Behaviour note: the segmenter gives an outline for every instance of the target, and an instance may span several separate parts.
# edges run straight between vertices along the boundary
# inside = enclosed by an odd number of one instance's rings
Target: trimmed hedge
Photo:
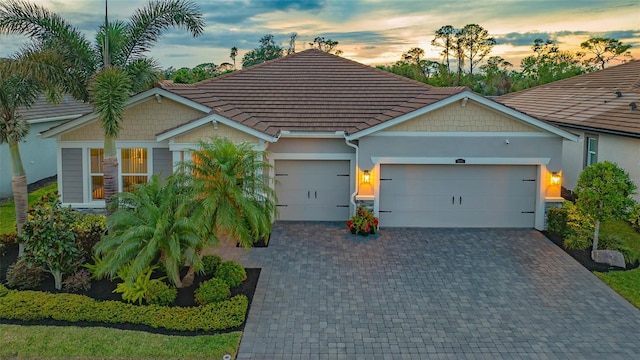
[[[73,322],[83,321],[109,323],[122,323],[147,325],[156,328],[163,328],[180,331],[208,331],[223,330],[239,326],[244,322],[248,306],[248,301],[245,295],[238,295],[226,301],[206,305],[198,307],[167,307],[155,305],[136,305],[115,301],[98,301],[83,295],[59,293],[55,294],[36,291],[20,291],[10,290],[6,295],[0,298],[0,318],[27,321],[50,319]]]

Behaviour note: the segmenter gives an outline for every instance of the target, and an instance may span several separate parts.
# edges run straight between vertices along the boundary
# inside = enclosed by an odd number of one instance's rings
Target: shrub
[[[549,232],[565,237],[567,233],[567,228],[568,212],[567,207],[552,207],[547,210],[547,228]]]
[[[221,265],[222,261],[221,257],[217,255],[206,255],[202,257],[203,271],[205,275],[215,275],[218,268]]]
[[[24,258],[21,258],[8,267],[7,272],[7,284],[9,287],[21,290],[29,289],[33,289],[39,286],[43,280],[43,271],[41,267],[30,264],[28,260]]]
[[[586,249],[591,245],[594,232],[595,222],[593,217],[585,213],[581,212],[579,208],[570,202],[563,203],[563,208],[567,208],[567,227],[565,234],[564,246],[568,249]]]
[[[149,284],[146,292],[144,298],[147,304],[153,305],[166,306],[172,304],[175,300],[177,296],[177,289],[174,287],[169,286],[169,285],[162,281],[154,281],[152,280]]]
[[[118,272],[118,277],[124,282],[117,284],[114,293],[121,293],[123,300],[133,303],[137,301],[141,305],[151,283],[156,282],[161,282],[162,279],[151,279],[153,271],[157,269],[157,266],[150,267],[143,271],[133,281],[127,277],[131,267],[132,266],[127,265]]]
[[[224,281],[232,288],[239,286],[247,277],[245,269],[239,264],[234,261],[226,261],[221,263],[216,272],[215,277],[216,277]]]
[[[218,278],[212,278],[212,279],[202,282],[194,294],[195,301],[202,305],[220,302],[225,300],[229,298],[230,294],[230,288],[228,284],[223,280]]]
[[[18,242],[17,233],[11,233],[9,234],[0,234],[0,255],[4,255],[7,248],[12,245],[18,244]]]
[[[91,276],[88,270],[84,269],[80,269],[73,274],[67,277],[63,282],[63,291],[74,293],[85,292],[89,290],[91,286]]]
[[[2,284],[0,284],[0,298],[8,294],[9,292],[9,290]]]
[[[0,318],[27,321],[50,319],[73,322],[84,321],[114,324],[138,324],[178,331],[219,331],[239,326],[244,322],[248,305],[248,301],[245,295],[238,295],[226,301],[198,307],[169,307],[154,305],[136,305],[115,301],[97,301],[86,296],[76,294],[60,293],[56,294],[34,291],[10,291],[4,297],[0,297]]]
[[[77,246],[85,261],[88,261],[91,257],[93,253],[93,248],[97,242],[101,240],[102,235],[106,232],[106,217],[102,215],[92,214],[78,214],[72,226],[72,230],[75,234],[75,239]]]
[[[375,217],[371,211],[367,209],[359,206],[356,210],[356,214],[347,221],[347,225],[352,234],[359,234],[364,236],[368,236],[370,234],[375,234],[377,231],[379,221],[377,217]]]
[[[640,204],[636,204],[631,211],[630,211],[628,220],[632,227],[638,232],[640,232]]]

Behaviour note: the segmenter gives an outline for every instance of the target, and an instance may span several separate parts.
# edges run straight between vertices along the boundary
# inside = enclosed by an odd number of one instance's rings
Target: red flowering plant
[[[378,229],[378,225],[379,221],[377,217],[375,217],[371,211],[367,209],[362,207],[357,207],[355,215],[351,217],[351,219],[347,221],[347,225],[352,234],[359,234],[365,236],[376,233]]]

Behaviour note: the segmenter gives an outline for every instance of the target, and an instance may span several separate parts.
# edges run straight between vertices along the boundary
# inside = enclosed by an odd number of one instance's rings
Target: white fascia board
[[[418,131],[414,132],[400,131],[381,131],[368,136],[375,137],[449,137],[513,137],[511,138],[520,137],[554,137],[554,134],[539,132],[434,132]]]
[[[458,166],[473,165],[545,165],[550,162],[550,158],[517,158],[495,157],[464,157],[465,163],[461,164],[456,164],[457,157],[371,157],[371,161],[375,164],[397,164],[450,165]]]
[[[274,142],[278,139],[253,129],[217,114],[212,114],[196,120],[157,136],[157,141],[164,141],[170,139],[207,124],[210,124],[215,121],[235,129],[253,136],[264,141]]]
[[[383,123],[353,134],[347,137],[348,140],[358,139],[362,137],[385,129],[427,113],[449,105],[459,100],[467,98],[487,107],[519,120],[532,126],[572,141],[577,141],[579,137],[569,132],[520,112],[494,101],[469,91],[464,91],[437,102]]]
[[[187,106],[205,113],[209,113],[211,109],[205,106],[160,88],[152,88],[152,89],[142,92],[131,97],[125,102],[125,109],[148,100],[148,98],[158,95],[162,96]],[[98,119],[98,113],[93,112],[51,129],[49,129],[39,134],[41,138],[50,138],[71,130],[78,126],[90,123]]]
[[[281,131],[280,138],[316,138],[320,139],[327,138],[337,138],[344,139],[344,131],[328,132],[301,132]]]
[[[81,116],[84,114],[79,114],[65,115],[61,116],[44,118],[39,118],[35,119],[27,120],[28,123],[33,124],[37,124],[41,123],[59,121],[66,120],[70,120]]]

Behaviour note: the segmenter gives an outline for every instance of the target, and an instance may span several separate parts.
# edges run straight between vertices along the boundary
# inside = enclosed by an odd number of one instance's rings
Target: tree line
[[[539,38],[534,40],[531,48],[534,53],[522,59],[519,70],[512,69],[514,65],[500,56],[489,56],[497,41],[488,31],[478,24],[469,24],[458,30],[450,25],[443,26],[435,32],[431,45],[440,51],[441,60],[437,61],[426,59],[424,49],[417,47],[412,48],[403,54],[399,60],[393,64],[377,66],[381,69],[435,86],[466,86],[484,95],[500,95],[559,80],[599,69],[604,69],[609,62],[619,57],[630,57],[629,49],[631,45],[622,43],[618,39],[595,37],[581,43],[581,51],[562,50],[553,40]]]

